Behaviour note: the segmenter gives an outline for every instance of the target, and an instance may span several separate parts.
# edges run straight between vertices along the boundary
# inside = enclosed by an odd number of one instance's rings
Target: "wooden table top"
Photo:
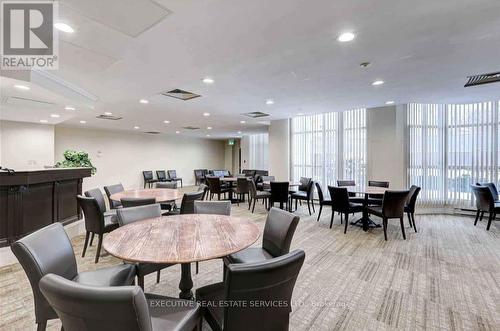
[[[237,181],[237,177],[221,177],[220,179],[221,181],[230,182],[235,182]]]
[[[157,203],[176,200],[182,198],[182,194],[176,189],[156,188],[151,189],[145,189],[127,190],[110,195],[110,199],[115,201],[119,201],[123,198],[155,198]]]
[[[369,194],[384,194],[389,188],[378,187],[370,186],[346,186],[347,190],[352,193]]]
[[[135,222],[119,228],[109,233],[103,243],[104,249],[112,255],[126,261],[150,263],[187,263],[212,259],[222,257],[239,251],[253,244],[259,238],[260,230],[254,223],[238,218],[228,216],[201,214],[185,214],[187,215],[164,216]]]
[[[289,182],[289,186],[291,187],[296,186],[300,186],[301,184],[302,183],[294,182]],[[271,181],[263,181],[263,184],[268,185],[270,185]]]

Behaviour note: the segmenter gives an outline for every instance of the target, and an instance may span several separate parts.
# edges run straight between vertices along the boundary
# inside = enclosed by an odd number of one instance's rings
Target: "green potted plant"
[[[92,175],[94,175],[97,169],[94,167],[87,153],[83,151],[67,150],[63,154],[64,160],[56,163],[55,167],[65,168],[84,167],[90,167]]]

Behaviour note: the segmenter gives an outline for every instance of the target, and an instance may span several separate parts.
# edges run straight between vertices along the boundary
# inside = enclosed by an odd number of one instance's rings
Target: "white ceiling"
[[[182,134],[204,136],[208,133],[214,138],[237,136],[238,131],[245,133],[264,131],[268,127],[257,119],[243,118],[242,113],[260,111],[272,114],[264,120],[287,118],[300,113],[317,113],[383,105],[390,99],[397,103],[416,102],[467,102],[500,99],[500,83],[464,89],[467,75],[500,71],[500,0],[318,0],[314,1],[288,0],[153,0],[61,0],[60,5],[60,20],[72,26],[76,30],[74,34],[60,33],[59,70],[50,74],[97,97],[95,102],[76,101],[60,96],[61,91],[31,81],[31,91],[21,91],[11,88],[17,81],[1,77],[2,109],[1,118],[37,122],[49,113],[58,112],[62,118],[47,118],[50,123],[81,126],[79,120],[87,120],[86,127],[131,130],[138,125],[141,131],[159,131],[169,133],[181,130]],[[53,108],[42,111],[36,107],[20,106],[3,103],[9,96],[38,97],[55,104]],[[185,101],[164,97],[158,93],[178,87],[202,95],[201,98]],[[343,31],[354,31],[357,37],[352,43],[340,43],[335,39]],[[94,117],[107,111],[124,118],[119,121],[98,120]],[[200,126],[202,130],[188,133],[179,128],[187,125]],[[62,109],[69,103],[76,105],[78,110],[69,112]],[[379,78],[385,81],[385,85],[374,87],[370,83]],[[200,80],[208,76],[215,80],[215,84],[207,85]],[[364,69],[358,65],[366,60],[372,65]],[[142,97],[150,100],[146,106],[138,102]],[[276,103],[270,106],[265,104],[266,99],[273,99]],[[203,112],[211,112],[211,117],[202,117]]]

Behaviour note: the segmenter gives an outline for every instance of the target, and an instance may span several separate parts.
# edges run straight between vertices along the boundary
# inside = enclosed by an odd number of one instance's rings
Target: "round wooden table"
[[[172,201],[182,198],[182,194],[176,189],[158,188],[151,189],[143,189],[127,190],[120,192],[112,194],[110,197],[111,200],[119,201],[123,198],[155,198],[157,203]]]
[[[179,285],[180,292],[179,297],[185,299],[190,299],[194,296],[191,290],[193,286],[191,275],[191,263],[194,262],[219,258],[239,251],[250,246],[259,238],[260,230],[254,223],[238,218],[228,216],[201,214],[187,214],[154,218],[135,222],[119,228],[109,233],[103,245],[104,249],[113,256],[128,261],[135,262],[165,264],[166,263],[181,263],[181,279]]]
[[[348,193],[355,193],[364,195],[363,206],[363,214],[362,218],[354,222],[351,222],[352,225],[359,225],[361,221],[361,225],[364,231],[367,231],[369,227],[380,227],[381,225],[376,223],[371,219],[370,219],[366,209],[368,205],[369,197],[370,194],[383,195],[389,188],[370,186],[347,186]]]

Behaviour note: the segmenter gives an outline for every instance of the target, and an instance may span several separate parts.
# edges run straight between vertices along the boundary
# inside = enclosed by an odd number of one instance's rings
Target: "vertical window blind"
[[[408,104],[408,153],[409,157],[408,172],[408,183],[422,186],[421,201],[426,204],[435,205],[448,205],[468,207],[473,206],[474,200],[471,193],[470,185],[479,182],[499,182],[499,157],[500,151],[498,143],[500,133],[499,126],[499,102],[484,102],[469,104]]]
[[[364,184],[366,164],[366,109],[357,109],[340,113],[335,112],[309,116],[296,117],[291,120],[291,166],[292,180],[297,181],[302,177],[310,177],[324,185],[336,185],[337,178],[354,179],[357,183]]]
[[[268,133],[258,134],[249,135],[249,169],[268,170],[269,164],[269,142]]]

